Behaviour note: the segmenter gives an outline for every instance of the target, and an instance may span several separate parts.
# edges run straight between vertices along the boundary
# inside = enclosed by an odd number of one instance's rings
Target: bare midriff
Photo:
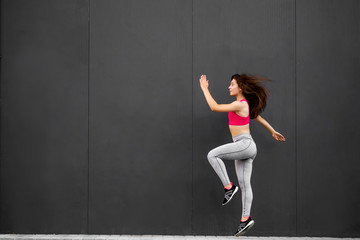
[[[234,136],[244,133],[250,133],[250,131],[249,124],[245,124],[247,125],[240,125],[242,126],[234,125],[229,125],[229,128],[232,136]]]

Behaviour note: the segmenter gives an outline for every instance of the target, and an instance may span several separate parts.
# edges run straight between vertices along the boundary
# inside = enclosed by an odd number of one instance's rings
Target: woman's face
[[[231,96],[235,96],[239,94],[241,91],[241,90],[238,85],[236,80],[234,79],[233,79],[230,84],[229,88],[230,94]]]

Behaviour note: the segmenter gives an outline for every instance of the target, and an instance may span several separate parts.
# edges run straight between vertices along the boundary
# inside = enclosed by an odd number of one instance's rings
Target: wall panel
[[[192,91],[191,73],[192,67],[191,43],[191,1],[91,1],[91,37],[90,64],[91,68],[90,89],[90,214],[89,219],[90,233],[143,234],[176,234],[191,233],[192,201]]]
[[[360,222],[358,216],[360,212],[360,183],[359,174],[360,170],[358,149],[360,133],[359,121],[360,114],[356,105],[360,84],[358,78],[360,74],[359,62],[360,50],[359,1],[318,1],[298,1],[297,8],[297,128],[299,184],[298,193],[298,231],[300,235],[327,236],[359,236]]]
[[[200,89],[198,80],[201,74],[206,74],[210,84],[210,91],[218,103],[229,103],[235,100],[229,95],[228,88],[232,75],[236,73],[258,74],[274,80],[266,85],[271,93],[268,106],[262,116],[270,122],[277,130],[285,135],[287,142],[283,143],[276,142],[266,130],[258,125],[255,121],[251,121],[251,133],[258,147],[258,155],[254,162],[252,181],[254,198],[251,215],[257,222],[255,227],[248,235],[294,235],[296,230],[296,174],[295,149],[295,68],[295,58],[294,47],[295,42],[294,1],[194,1],[194,116],[194,228],[196,233],[203,234],[228,234],[234,232],[241,217],[241,193],[236,196],[226,207],[221,205],[224,193],[222,184],[206,159],[208,152],[213,148],[232,141],[228,127],[227,113],[215,113],[211,112]],[[237,184],[233,161],[226,163],[230,179]]]
[[[88,96],[87,92],[88,72],[88,1],[40,1],[2,1],[2,34],[1,111],[1,222],[1,232],[28,233],[85,233],[87,217],[87,196],[88,128]]]

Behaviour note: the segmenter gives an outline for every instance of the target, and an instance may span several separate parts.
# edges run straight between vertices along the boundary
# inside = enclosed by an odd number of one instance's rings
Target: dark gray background
[[[207,152],[217,146],[231,141],[226,113],[211,113],[199,87],[198,78],[205,73],[210,81],[210,91],[220,104],[232,101],[227,89],[233,73],[258,74],[269,78],[273,81],[266,84],[271,93],[268,106],[262,116],[288,139],[285,143],[275,142],[269,133],[255,122],[251,122],[251,132],[258,146],[258,155],[254,163],[252,179],[254,198],[251,214],[257,224],[247,235],[360,237],[360,166],[359,159],[360,117],[356,94],[359,89],[360,25],[360,3],[356,0],[337,1],[313,0],[245,0],[239,1],[191,0],[100,0],[1,0],[1,112],[0,233],[77,233],[100,234],[185,234],[230,235],[236,229],[241,213],[241,197],[237,195],[227,207],[221,206],[223,194],[222,185],[206,159]],[[234,183],[236,178],[232,162],[227,162],[229,174]]]

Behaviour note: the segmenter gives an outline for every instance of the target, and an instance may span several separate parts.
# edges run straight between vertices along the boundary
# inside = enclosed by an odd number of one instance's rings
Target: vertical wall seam
[[[3,91],[2,86],[2,42],[0,37],[0,40],[0,213],[2,213],[2,183],[2,162],[3,158],[2,147],[3,147],[2,142],[2,114],[1,114],[3,110],[2,91]],[[2,6],[2,1],[0,0],[0,36],[3,34],[2,31],[2,9],[1,4]],[[0,231],[3,232],[3,228],[1,226],[3,226],[3,220],[2,216],[3,214],[0,214],[0,225]]]
[[[296,43],[297,33],[296,27],[297,21],[297,14],[296,16],[297,11],[296,0],[295,1],[295,15],[294,38],[294,42],[295,54],[294,52],[295,58],[295,64],[294,68],[295,74],[295,172],[296,170],[295,177],[296,175],[295,184],[296,195],[295,204],[296,204],[295,209],[295,232],[297,237],[298,235],[298,168],[297,139],[298,138],[297,133],[297,127],[298,129],[297,122],[297,110],[298,112],[297,103],[297,54],[296,56],[297,51],[297,47]]]
[[[192,190],[191,205],[191,224],[190,222],[191,228],[191,233],[194,234],[194,125],[194,95],[193,76],[194,78],[193,65],[193,44],[194,46],[193,35],[194,31],[193,30],[194,26],[193,22],[194,20],[193,15],[194,17],[194,11],[193,7],[194,3],[194,0],[192,0],[192,26],[192,52],[191,54],[192,58],[192,62],[191,66],[192,70],[191,79],[192,99],[191,102],[192,106],[191,125],[192,123],[191,136],[192,140],[191,161],[191,167],[192,175],[191,179],[192,187],[191,192]]]
[[[90,133],[89,135],[90,129],[90,95],[90,46],[90,0],[88,0],[88,138],[87,136],[88,142],[88,150],[87,169],[87,204],[86,223],[86,233],[89,234],[89,219],[90,191]]]

